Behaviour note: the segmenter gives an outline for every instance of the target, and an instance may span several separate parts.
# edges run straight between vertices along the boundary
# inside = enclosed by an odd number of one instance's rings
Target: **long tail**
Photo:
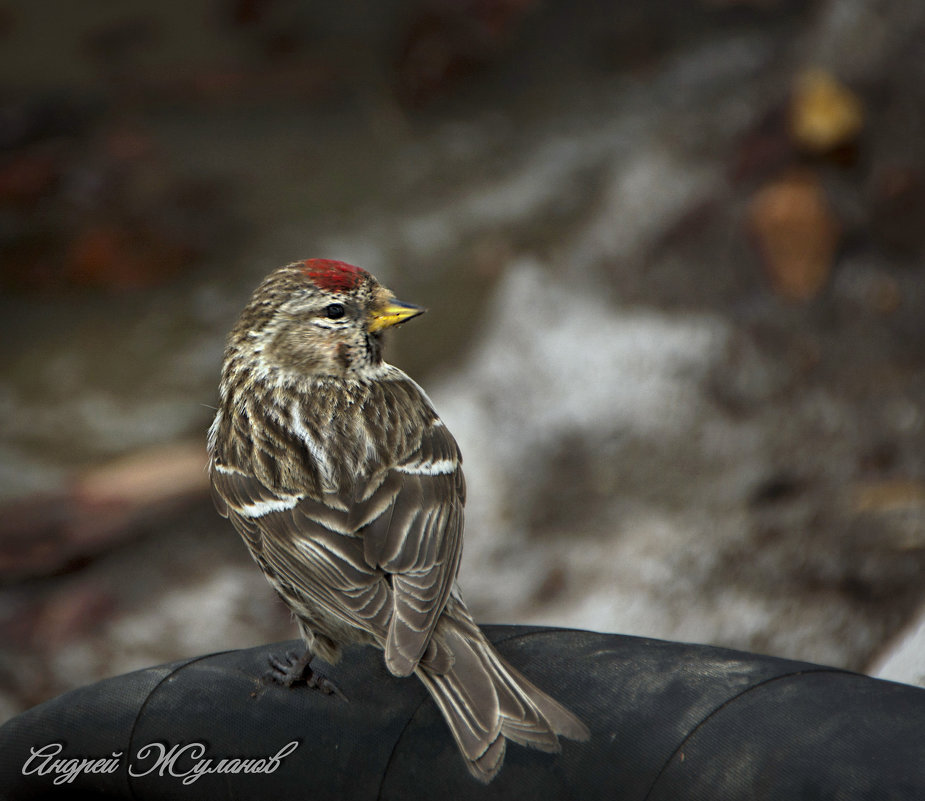
[[[559,752],[558,735],[583,742],[591,736],[589,730],[576,716],[533,684],[503,660],[472,619],[462,602],[452,597],[435,631],[431,649],[415,671],[435,700],[448,724],[471,774],[486,784],[497,774],[503,762],[506,739],[547,752]]]

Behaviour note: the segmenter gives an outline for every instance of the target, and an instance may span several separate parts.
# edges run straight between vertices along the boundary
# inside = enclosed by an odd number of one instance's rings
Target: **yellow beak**
[[[404,322],[426,311],[423,307],[402,302],[391,296],[379,307],[370,314],[368,325],[368,331],[372,333]]]

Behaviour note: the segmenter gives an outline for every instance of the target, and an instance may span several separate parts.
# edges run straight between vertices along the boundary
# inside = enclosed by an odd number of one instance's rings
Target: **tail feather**
[[[449,669],[438,670],[425,659],[415,671],[437,703],[473,776],[484,782],[491,781],[503,763],[506,739],[547,752],[559,752],[558,735],[582,741],[590,737],[588,729],[575,715],[538,688],[502,659],[459,603],[453,601],[439,623],[434,637],[454,658]]]

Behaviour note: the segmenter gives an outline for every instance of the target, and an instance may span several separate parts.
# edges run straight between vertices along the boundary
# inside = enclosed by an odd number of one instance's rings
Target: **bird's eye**
[[[345,313],[345,309],[343,305],[339,303],[332,303],[325,308],[325,314],[330,319],[339,319],[343,317]]]

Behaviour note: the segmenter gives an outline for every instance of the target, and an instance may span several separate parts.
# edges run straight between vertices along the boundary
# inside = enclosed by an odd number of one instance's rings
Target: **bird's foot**
[[[280,657],[275,654],[270,654],[268,658],[270,669],[263,677],[264,683],[274,683],[289,688],[297,684],[304,683],[307,687],[321,690],[325,694],[337,696],[346,702],[347,699],[334,682],[319,672],[312,670],[310,666],[312,654],[309,649],[300,655],[294,651],[287,652],[284,657]]]

